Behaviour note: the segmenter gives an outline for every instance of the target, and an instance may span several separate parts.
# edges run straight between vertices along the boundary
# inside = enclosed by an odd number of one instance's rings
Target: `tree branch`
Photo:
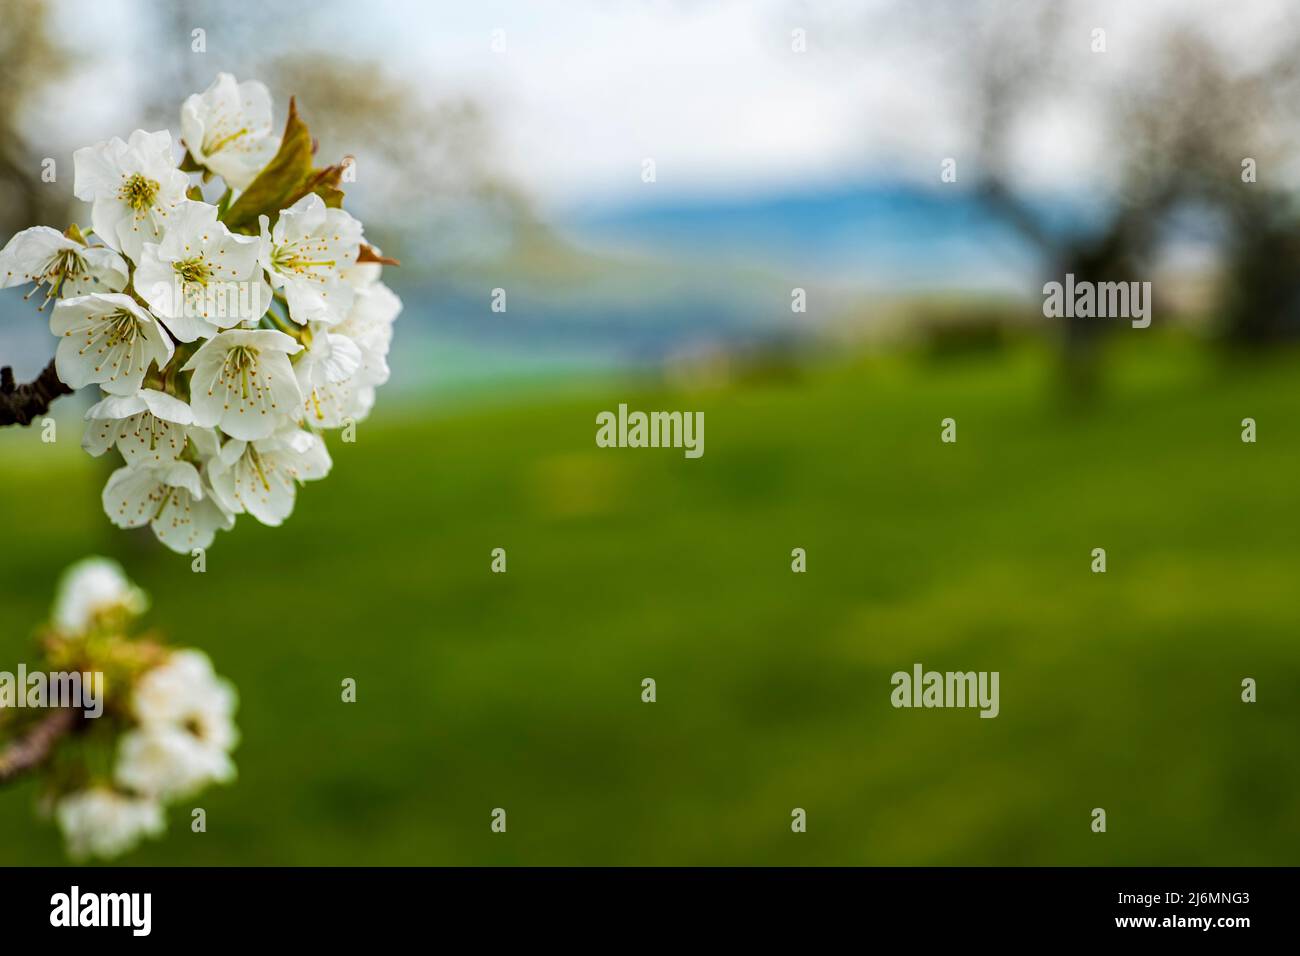
[[[59,396],[70,394],[74,391],[59,379],[53,359],[33,382],[16,386],[11,368],[7,366],[0,368],[0,426],[17,425],[25,426],[35,419],[47,413],[50,405]]]
[[[49,757],[55,743],[74,728],[78,714],[74,709],[61,708],[52,712],[2,751],[0,751],[0,784],[8,783],[22,774],[39,766]]]

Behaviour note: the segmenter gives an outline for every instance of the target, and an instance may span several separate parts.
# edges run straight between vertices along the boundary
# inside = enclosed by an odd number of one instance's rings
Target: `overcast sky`
[[[257,36],[267,56],[292,43],[316,44],[350,54],[381,57],[426,95],[467,94],[487,106],[498,145],[492,160],[546,206],[638,195],[642,159],[655,159],[659,187],[666,192],[760,190],[879,175],[928,176],[943,156],[959,155],[970,132],[961,122],[960,97],[940,74],[946,52],[933,37],[900,38],[896,10],[923,8],[927,0],[858,0],[854,2],[644,2],[637,0],[480,0],[471,3],[419,0],[344,2],[328,14],[267,2],[265,9],[285,8],[289,22],[308,15],[307,27],[286,30],[271,17]],[[112,0],[91,4],[66,1],[60,21],[60,39],[80,55],[84,69],[59,92],[79,105],[66,121],[72,143],[128,131],[139,108],[130,94],[151,83],[150,54],[162,40],[136,29],[152,0]],[[1091,25],[1106,28],[1109,50],[1097,69],[1119,69],[1147,55],[1147,41],[1177,17],[1204,24],[1243,59],[1258,54],[1286,0],[1097,0],[1076,25],[1078,57],[1087,57]],[[1025,135],[1026,183],[1048,187],[1084,182],[1102,158],[1089,134],[1089,118],[1069,104],[1044,109]],[[211,29],[207,60],[213,74],[224,66],[218,31]],[[792,30],[806,30],[807,53],[792,51]],[[505,50],[492,50],[496,30],[503,31]],[[261,49],[239,53],[257,63]]]

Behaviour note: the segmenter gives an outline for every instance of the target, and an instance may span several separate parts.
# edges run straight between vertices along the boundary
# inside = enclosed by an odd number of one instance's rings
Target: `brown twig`
[[[0,368],[0,426],[17,425],[25,426],[48,412],[51,403],[61,395],[71,394],[73,390],[59,379],[54,363],[52,359],[42,372],[30,383],[15,385],[12,369],[7,366]]]
[[[0,784],[8,783],[22,774],[39,766],[49,757],[55,743],[73,729],[79,716],[76,710],[63,708],[52,712],[0,752]]]

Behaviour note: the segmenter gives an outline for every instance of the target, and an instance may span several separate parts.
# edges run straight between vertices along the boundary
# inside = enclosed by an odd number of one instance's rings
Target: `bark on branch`
[[[54,363],[52,359],[42,372],[32,382],[19,385],[15,384],[12,368],[6,366],[0,369],[0,426],[17,425],[25,426],[48,412],[51,403],[60,396],[73,393],[71,389],[59,379]]]
[[[0,754],[0,784],[8,783],[22,774],[39,766],[48,758],[56,742],[73,729],[78,716],[77,710],[64,708],[53,711],[7,747]]]

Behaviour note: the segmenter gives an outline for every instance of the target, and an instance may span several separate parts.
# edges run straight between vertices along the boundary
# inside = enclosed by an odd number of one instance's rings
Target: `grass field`
[[[842,362],[784,382],[757,381],[693,395],[622,383],[580,385],[487,409],[434,412],[391,404],[348,445],[333,443],[334,474],[301,490],[295,516],[280,530],[243,519],[211,549],[207,574],[108,525],[97,503],[105,469],[75,449],[78,425],[50,447],[34,431],[0,434],[0,669],[17,665],[63,566],[90,552],[114,554],[155,598],[149,621],[208,653],[241,690],[239,782],[201,795],[209,832],[191,834],[187,807],[172,808],[169,834],[126,862],[187,864],[1294,864],[1300,861],[1300,494],[1300,356],[1240,368],[1174,346],[1117,356],[1101,403],[1075,414],[1053,399],[1051,361],[1031,350],[986,360]],[[703,409],[706,454],[693,461],[674,450],[597,450],[594,414],[625,401],[634,409]],[[999,670],[1002,714],[986,721],[971,710],[894,710],[889,676],[918,662],[937,670]],[[61,863],[54,826],[33,818],[36,791],[28,782],[0,793],[0,863]],[[940,444],[939,421],[957,419],[958,443]],[[508,573],[489,573],[492,548],[507,549]],[[1092,548],[1108,549],[1108,573],[1090,573]],[[1259,442],[1240,442],[1241,418],[1258,420]],[[508,833],[489,832],[492,808],[508,810]],[[791,808],[807,809],[808,833],[790,832]],[[1259,703],[1241,703],[1240,681],[1258,680]],[[807,549],[808,573],[791,573],[791,548]],[[1091,833],[1091,808],[1107,809],[1108,833]],[[342,678],[358,680],[358,702],[340,702]],[[657,680],[657,703],[640,702],[642,678]]]

